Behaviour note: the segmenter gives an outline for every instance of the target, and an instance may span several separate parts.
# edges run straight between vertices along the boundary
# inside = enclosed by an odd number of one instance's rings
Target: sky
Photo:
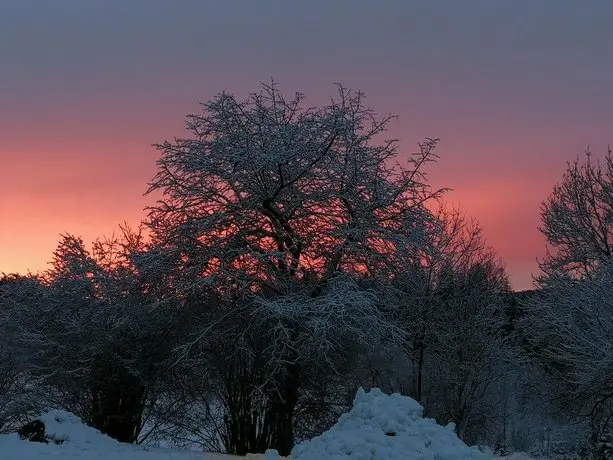
[[[241,1],[235,0],[0,0],[0,273],[45,269],[62,232],[78,234],[88,241],[111,232],[122,222],[138,223],[152,199],[143,195],[155,172],[157,153],[150,144],[183,135],[183,117],[224,89],[242,97],[258,88],[259,83],[274,78],[287,93],[304,92],[310,104],[322,103],[333,93],[335,81],[366,93],[368,105],[381,114],[394,113],[399,116],[388,135],[399,139],[401,156],[416,151],[418,142],[428,136],[440,138],[439,162],[428,169],[434,187],[451,187],[447,200],[459,204],[482,224],[489,243],[505,261],[514,289],[529,288],[546,245],[538,231],[540,206],[571,160],[589,146],[599,156],[613,140],[611,125],[613,118],[613,3],[608,0],[378,0]]]

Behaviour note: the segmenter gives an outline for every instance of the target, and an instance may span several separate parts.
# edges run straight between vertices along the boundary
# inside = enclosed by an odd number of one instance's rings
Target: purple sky
[[[0,8],[0,271],[39,270],[48,261],[62,231],[75,232],[88,240],[111,231],[119,222],[139,220],[149,199],[141,196],[154,172],[156,153],[149,145],[182,133],[184,115],[223,89],[242,95],[257,88],[260,81],[274,77],[287,92],[304,91],[313,105],[332,95],[334,81],[367,92],[369,104],[379,112],[400,114],[391,134],[401,139],[404,154],[414,150],[418,141],[427,136],[441,137],[440,162],[430,170],[433,184],[455,188],[448,199],[461,204],[484,225],[489,242],[505,260],[515,288],[527,288],[545,244],[537,232],[540,204],[564,170],[565,164],[590,144],[595,153],[602,153],[613,139],[609,132],[613,118],[613,1],[539,0],[308,1],[96,0],[2,0]]]

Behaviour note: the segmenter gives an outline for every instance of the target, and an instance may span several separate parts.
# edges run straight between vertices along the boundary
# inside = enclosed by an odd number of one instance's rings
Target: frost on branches
[[[38,396],[48,406],[66,408],[77,414],[95,428],[121,442],[135,442],[141,434],[148,409],[156,398],[165,363],[174,347],[175,332],[180,330],[178,312],[154,307],[148,282],[138,262],[139,254],[146,249],[141,234],[124,227],[121,237],[98,240],[89,251],[81,239],[70,235],[64,235],[54,255],[51,269],[38,277],[29,277],[5,289],[6,301],[1,320],[14,349],[14,355],[25,367],[24,377],[31,387],[27,397],[33,403]]]
[[[407,333],[407,342],[404,351],[414,370],[411,378],[402,382],[408,393],[425,406],[428,414],[444,420],[454,420],[457,434],[466,440],[476,441],[489,436],[498,416],[494,394],[507,377],[512,357],[506,342],[501,333],[505,319],[502,294],[510,290],[503,264],[486,242],[481,227],[459,210],[443,206],[433,211],[441,230],[432,234],[432,244],[422,250],[422,255],[415,263],[406,265],[395,277],[394,288],[388,296],[389,301],[401,305],[399,319]]]
[[[613,414],[613,385],[610,374],[613,363],[613,306],[611,301],[613,281],[613,159],[610,149],[602,162],[593,160],[588,149],[583,161],[576,160],[569,164],[561,182],[555,186],[551,195],[542,205],[542,232],[551,248],[541,264],[542,273],[537,279],[541,289],[523,303],[525,315],[522,326],[527,334],[532,353],[554,379],[551,392],[560,412],[573,419],[587,421],[590,426],[590,445],[596,445],[601,437],[611,433]]]
[[[613,384],[610,377],[610,371],[613,365],[613,261],[607,261],[591,272],[589,280],[578,281],[565,277],[549,278],[546,290],[525,303],[527,314],[525,319],[526,327],[532,334],[531,343],[535,353],[548,371],[558,382],[551,390],[563,412],[572,414],[577,418],[588,421],[591,428],[592,443],[613,431]]]
[[[541,283],[546,283],[548,276],[567,275],[577,278],[589,277],[590,272],[599,265],[601,261],[610,259],[613,254],[613,162],[612,151],[608,151],[603,162],[593,160],[589,149],[582,163],[578,159],[569,164],[561,182],[555,186],[551,195],[542,205],[541,213],[542,225],[540,230],[552,248],[540,265],[544,275],[540,277]]]
[[[210,282],[226,282],[251,291],[283,294],[296,291],[306,285],[320,287],[340,272],[361,276],[388,269],[411,255],[426,242],[426,229],[430,216],[423,203],[437,195],[424,182],[423,165],[434,159],[435,140],[426,141],[419,152],[402,165],[397,162],[396,141],[376,142],[393,117],[379,118],[363,105],[363,95],[339,87],[338,98],[323,108],[305,108],[300,93],[288,102],[274,84],[242,101],[226,93],[203,105],[203,112],[187,118],[189,137],[160,145],[159,169],[149,191],[162,191],[163,197],[150,211],[153,229],[160,242],[180,251],[184,268],[206,276]]]
[[[429,139],[420,145],[420,152],[399,163],[396,141],[381,138],[393,116],[380,117],[363,105],[363,95],[338,86],[338,96],[322,108],[305,107],[303,94],[287,99],[273,83],[241,101],[227,92],[202,105],[202,112],[186,118],[187,137],[158,145],[161,155],[150,190],[162,196],[150,210],[152,235],[161,255],[161,263],[173,267],[180,297],[194,299],[206,293],[227,305],[210,318],[210,324],[198,338],[200,349],[207,349],[206,340],[218,340],[220,327],[224,330],[223,337],[253,360],[248,375],[258,381],[241,384],[243,400],[259,395],[253,403],[261,411],[263,423],[249,438],[259,452],[265,445],[277,448],[282,455],[290,452],[293,441],[292,415],[304,387],[305,369],[317,364],[337,362],[348,339],[359,347],[384,336],[390,341],[402,333],[389,322],[368,289],[366,280],[387,279],[429,243],[431,230],[436,226],[424,203],[440,195],[426,184],[423,167],[435,159],[436,139]],[[238,419],[227,426],[227,436],[239,438]],[[232,450],[241,453],[244,442],[236,439]],[[257,364],[257,356],[265,356],[264,364]]]

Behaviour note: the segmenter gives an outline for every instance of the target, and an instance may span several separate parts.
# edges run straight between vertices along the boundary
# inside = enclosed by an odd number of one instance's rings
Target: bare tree
[[[396,302],[406,305],[402,310],[402,320],[409,333],[409,344],[407,351],[415,367],[412,395],[419,401],[423,403],[423,386],[426,357],[429,348],[436,344],[438,331],[443,327],[441,313],[452,310],[449,304],[465,295],[487,295],[489,303],[498,303],[494,296],[509,289],[508,281],[503,266],[492,249],[487,246],[482,229],[476,221],[467,217],[461,210],[447,207],[443,204],[433,212],[438,224],[431,229],[430,236],[432,243],[422,249],[420,256],[395,275],[394,292],[399,298]],[[483,279],[474,279],[474,291],[467,291],[467,279],[476,276],[477,272],[481,273]],[[479,312],[488,306],[480,304],[466,306]]]
[[[510,348],[503,338],[502,333],[504,322],[503,304],[501,294],[507,289],[505,271],[496,259],[477,262],[452,275],[440,291],[439,309],[433,313],[436,323],[433,331],[436,337],[430,358],[428,379],[429,387],[427,404],[438,419],[455,421],[457,434],[468,442],[478,442],[483,435],[491,430],[497,413],[495,393],[507,377],[512,356]]]
[[[433,211],[438,225],[432,227],[430,234],[431,245],[424,247],[419,257],[395,275],[391,294],[397,298],[392,301],[403,307],[398,318],[407,332],[408,339],[405,351],[411,362],[410,373],[411,383],[406,386],[408,393],[424,405],[426,413],[445,422],[455,421],[458,435],[474,441],[475,436],[492,427],[481,420],[491,409],[492,395],[504,377],[506,347],[502,337],[504,318],[502,295],[510,290],[503,264],[491,248],[487,246],[483,232],[479,224],[465,215],[461,210],[448,207],[443,204]]]
[[[553,379],[552,392],[560,414],[589,421],[592,426],[592,445],[610,425],[609,421],[612,416],[613,386],[608,376],[613,362],[609,356],[613,345],[611,338],[613,319],[610,302],[610,285],[613,278],[612,262],[613,222],[613,157],[610,149],[602,162],[593,160],[588,149],[582,162],[578,159],[569,164],[562,179],[542,206],[542,231],[550,247],[545,258],[540,264],[541,272],[537,279],[542,289],[535,295],[522,302],[525,315],[522,325],[533,355]]]
[[[1,275],[0,280],[0,433],[9,430],[14,430],[18,424],[23,423],[32,412],[40,408],[41,401],[35,396],[36,379],[29,372],[28,361],[24,359],[16,345],[17,339],[13,333],[9,320],[10,314],[15,305],[25,302],[35,302],[40,299],[41,289],[40,283],[33,276],[9,275]]]
[[[531,342],[535,353],[548,372],[558,382],[551,388],[561,414],[589,420],[592,426],[593,443],[610,429],[613,416],[613,381],[610,375],[613,364],[613,311],[613,261],[606,261],[591,271],[589,280],[574,280],[567,277],[548,278],[547,289],[523,304],[528,313],[525,319],[526,327],[531,333]]]
[[[561,274],[584,279],[602,261],[610,258],[613,253],[613,159],[610,148],[602,163],[598,160],[594,161],[588,149],[582,162],[578,158],[569,164],[561,182],[555,186],[551,195],[543,204],[541,210],[542,225],[540,230],[546,238],[550,248],[546,256],[540,265],[543,274],[539,279],[544,283],[550,275]]]
[[[123,442],[135,442],[142,428],[147,407],[155,397],[156,387],[173,347],[173,320],[178,317],[171,309],[155,308],[154,299],[149,299],[148,283],[140,277],[138,258],[145,248],[141,234],[124,227],[121,237],[99,240],[94,243],[92,251],[88,251],[81,239],[70,235],[64,235],[54,254],[52,267],[38,284],[37,297],[20,295],[14,296],[11,308],[7,312],[7,324],[20,354],[30,374],[40,379],[50,397],[48,402],[70,410],[104,433]]]
[[[299,397],[303,367],[313,365],[313,356],[323,363],[341,344],[335,337],[353,334],[358,341],[394,330],[380,316],[376,303],[353,279],[390,275],[400,266],[412,258],[427,244],[431,216],[424,203],[440,195],[426,186],[423,165],[435,159],[436,139],[429,139],[402,165],[398,163],[395,140],[377,142],[394,116],[379,117],[363,105],[363,95],[338,86],[338,97],[322,108],[305,108],[301,93],[288,101],[273,83],[242,101],[225,92],[203,105],[203,112],[187,117],[188,137],[157,145],[162,154],[150,192],[163,192],[159,203],[149,210],[154,240],[176,263],[175,272],[185,280],[183,293],[207,286],[231,305],[241,304],[241,315],[249,317],[249,327],[271,344],[262,353],[270,353],[263,385],[247,384],[245,399],[259,391],[268,400],[264,418],[270,432],[267,444],[288,455],[294,441],[293,414]],[[210,326],[200,339],[213,332]]]

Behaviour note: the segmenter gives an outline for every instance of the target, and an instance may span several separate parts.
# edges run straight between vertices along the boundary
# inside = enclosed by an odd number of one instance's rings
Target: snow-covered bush
[[[33,276],[3,275],[0,279],[0,433],[12,431],[27,420],[28,416],[39,409],[42,402],[39,396],[40,383],[37,378],[30,373],[30,362],[20,351],[18,345],[18,338],[12,327],[11,313],[16,306],[26,303],[33,304],[40,300],[42,292],[42,286]]]
[[[133,442],[137,440],[148,410],[159,395],[162,375],[166,372],[176,338],[181,332],[180,309],[163,308],[149,283],[138,261],[145,249],[141,234],[125,228],[121,237],[96,241],[89,251],[81,239],[70,235],[63,236],[54,255],[51,269],[38,278],[33,277],[10,291],[2,320],[14,350],[28,377],[36,380],[41,394],[45,393],[47,406],[63,408],[77,414],[90,424],[106,434],[123,442]]]

